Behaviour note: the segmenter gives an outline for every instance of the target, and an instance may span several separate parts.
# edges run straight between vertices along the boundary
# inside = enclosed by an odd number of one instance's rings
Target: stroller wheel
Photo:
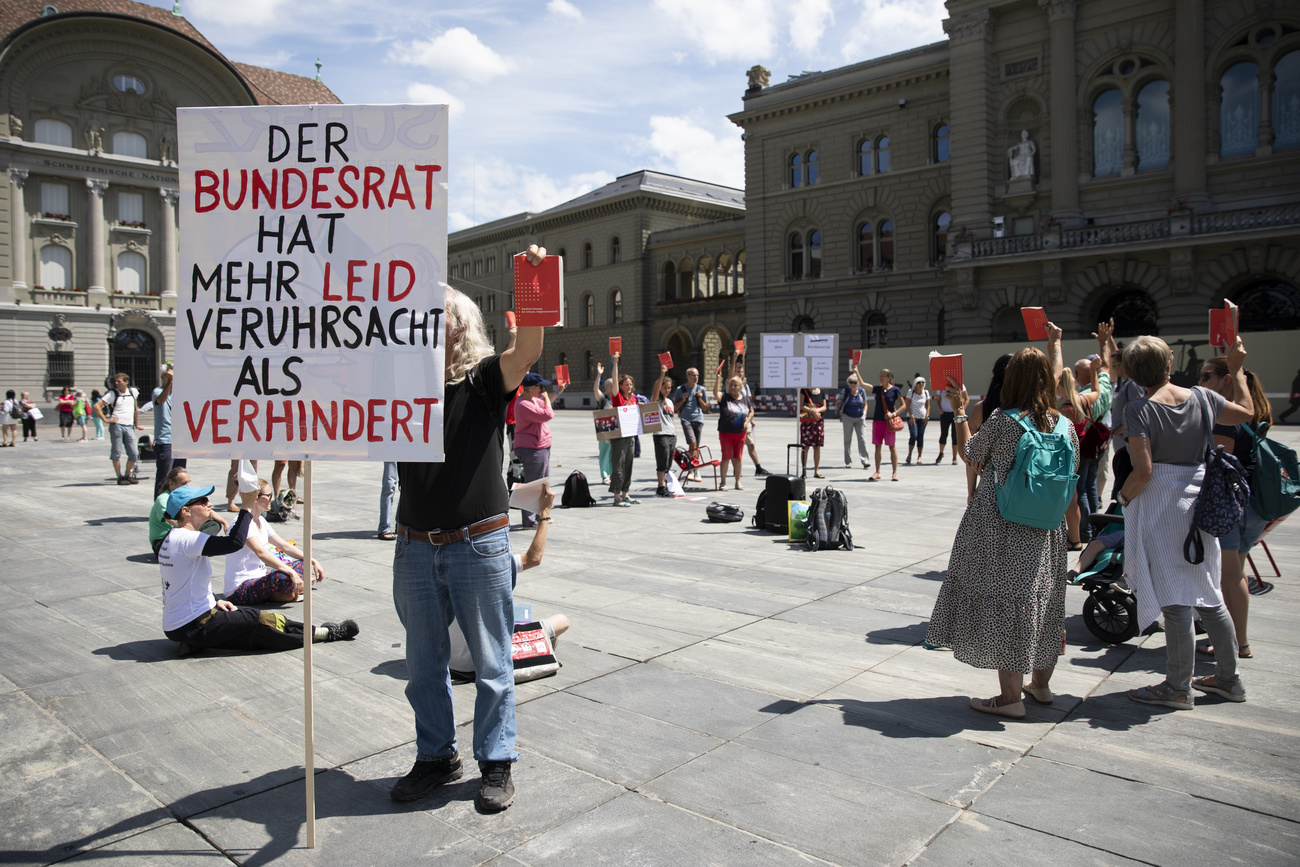
[[[1090,632],[1099,639],[1108,643],[1123,643],[1137,634],[1137,604],[1134,596],[1106,587],[1095,589],[1088,597],[1083,605],[1083,617]]]

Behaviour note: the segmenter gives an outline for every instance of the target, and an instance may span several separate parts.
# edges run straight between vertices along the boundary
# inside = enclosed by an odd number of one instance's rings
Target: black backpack
[[[591,495],[589,486],[586,477],[582,472],[575,470],[566,479],[560,505],[565,508],[580,507],[587,507],[595,505],[596,501]]]
[[[814,551],[827,549],[844,548],[851,551],[854,547],[848,521],[848,508],[846,495],[830,486],[812,492],[807,515],[806,542],[810,550]]]
[[[264,514],[265,520],[271,523],[284,523],[291,519],[297,519],[298,515],[292,509],[293,504],[290,499],[292,495],[286,491],[284,495],[273,497],[271,505]]]
[[[767,492],[765,488],[759,495],[751,521],[752,526],[761,530],[767,529],[766,522],[766,504]]]
[[[727,504],[713,501],[706,508],[707,517],[710,522],[721,523],[733,523],[743,521],[744,511],[737,504]]]

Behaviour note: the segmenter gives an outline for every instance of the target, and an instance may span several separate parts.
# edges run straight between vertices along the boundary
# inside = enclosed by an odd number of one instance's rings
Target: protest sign
[[[507,314],[507,324],[510,326],[512,317],[518,325],[528,327],[550,327],[562,324],[563,271],[561,256],[546,256],[541,263],[535,266],[530,263],[526,252],[514,256],[514,316]]]
[[[630,404],[619,407],[592,411],[597,440],[610,440],[660,432],[662,428],[662,418],[660,408],[655,403],[646,404]]]
[[[1046,326],[1049,321],[1044,309],[1040,307],[1022,307],[1021,311],[1026,330],[1026,338],[1031,341],[1047,339],[1047,333]]]
[[[962,354],[944,355],[932,350],[929,356],[930,383],[933,390],[942,391],[948,387],[948,377],[954,378],[959,389],[964,386]]]
[[[181,252],[177,321],[174,449],[187,457],[441,461],[446,253],[447,107],[318,105],[188,109],[178,110]]]

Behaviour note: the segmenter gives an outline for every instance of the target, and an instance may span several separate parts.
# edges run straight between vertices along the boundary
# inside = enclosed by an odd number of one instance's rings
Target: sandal
[[[1195,647],[1196,653],[1205,656],[1214,656],[1214,646],[1208,641],[1197,642]],[[1254,659],[1253,654],[1250,650],[1250,644],[1239,646],[1238,657],[1244,659]]]
[[[898,473],[894,473],[891,480],[895,482],[899,481]]]
[[[1152,686],[1129,690],[1128,694],[1129,698],[1139,703],[1162,706],[1178,710],[1188,710],[1194,708],[1194,700],[1190,694],[1181,695],[1173,690],[1168,684],[1163,683]]]
[[[1218,685],[1214,675],[1210,675],[1190,682],[1192,687],[1203,692],[1216,695],[1232,702],[1246,702],[1246,692],[1239,679],[1235,680],[1230,688],[1226,689]]]
[[[397,538],[395,532],[391,531],[384,531],[377,534],[378,539],[386,541],[393,541]]]
[[[1053,703],[1054,697],[1049,687],[1035,687],[1031,684],[1023,686],[1023,692],[1031,697],[1040,704],[1045,705],[1049,705]]]
[[[819,472],[814,471],[814,478],[820,479],[824,479],[825,477],[824,475]]]
[[[987,699],[970,698],[970,707],[977,711],[1018,720],[1024,719],[1026,715],[1023,700],[999,705],[1000,695]]]
[[[869,477],[871,481],[877,481],[881,479],[881,474],[878,472]]]

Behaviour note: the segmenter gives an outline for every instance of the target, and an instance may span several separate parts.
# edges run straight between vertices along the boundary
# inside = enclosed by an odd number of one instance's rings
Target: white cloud
[[[771,0],[655,0],[655,6],[668,17],[675,30],[683,34],[704,49],[704,57],[697,58],[710,64],[720,60],[752,60],[766,58],[772,54],[775,44],[776,24]]]
[[[286,10],[292,0],[189,0],[184,7],[186,18],[213,21],[220,21],[227,26],[252,27],[262,27],[276,22],[281,17],[280,13]]]
[[[513,65],[479,40],[475,34],[463,27],[454,27],[427,41],[418,40],[408,43],[396,43],[389,54],[389,59],[399,63],[422,66],[458,78],[480,83],[509,72]]]
[[[466,104],[448,91],[435,85],[419,82],[413,82],[406,87],[407,98],[414,104],[448,104],[451,115],[459,119],[463,114]]]
[[[808,56],[816,51],[828,24],[834,21],[834,14],[829,0],[801,0],[791,6],[790,40],[794,47]]]
[[[853,63],[944,39],[942,20],[948,16],[943,0],[860,0],[861,14],[856,25],[845,30],[849,35],[841,48],[841,56],[846,63]]]
[[[575,5],[567,0],[550,0],[547,6],[548,11],[552,14],[558,17],[567,17],[576,20],[583,20],[583,14]]]
[[[656,167],[673,174],[739,188],[744,187],[744,157],[740,129],[723,120],[716,127],[717,135],[687,116],[651,116],[650,121],[651,135],[644,143],[658,161]]]
[[[449,188],[449,231],[455,231],[526,211],[539,212],[568,201],[614,180],[614,175],[607,172],[582,172],[563,178],[550,177],[527,166],[511,163],[495,157],[479,157],[469,161],[460,161],[453,170]]]

